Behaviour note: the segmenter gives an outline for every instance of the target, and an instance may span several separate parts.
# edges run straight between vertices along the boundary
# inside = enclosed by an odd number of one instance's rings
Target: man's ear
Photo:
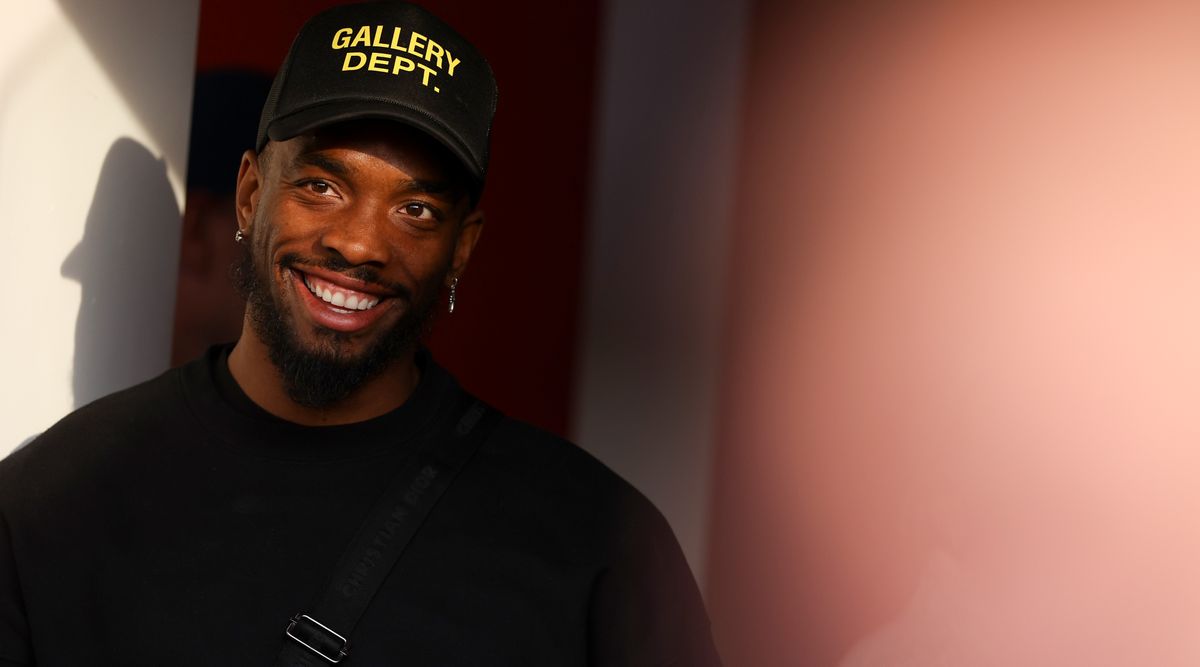
[[[449,276],[451,280],[460,276],[465,270],[483,228],[485,216],[481,209],[475,208],[462,220],[456,242],[451,270]]]
[[[247,150],[243,154],[237,178],[235,201],[238,229],[248,236],[253,232],[251,228],[262,187],[262,174],[259,155],[252,150]]]

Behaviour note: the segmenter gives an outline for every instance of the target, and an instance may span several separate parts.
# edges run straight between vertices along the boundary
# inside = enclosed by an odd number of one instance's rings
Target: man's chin
[[[270,358],[278,372],[284,388],[291,399],[300,405],[316,408],[328,407],[347,399],[364,384],[383,373],[403,352],[390,345],[378,343],[366,347],[363,340],[349,340],[346,334],[333,331],[315,332],[301,340],[293,330],[281,336],[276,331],[267,347]]]
[[[292,329],[297,348],[306,353],[315,354],[333,358],[351,359],[369,354],[371,349],[379,344],[380,335],[375,332],[358,332],[348,333],[306,323]]]
[[[321,327],[308,323],[282,323],[292,318],[276,319],[277,326],[268,325],[265,339],[271,360],[276,367],[289,397],[299,405],[316,408],[328,407],[348,399],[361,387],[413,353],[426,326],[426,319],[404,318],[388,327],[372,331],[348,333]]]
[[[377,319],[368,327],[349,333],[320,326],[309,320],[301,310],[304,306],[272,293],[268,281],[261,280],[247,255],[235,277],[246,294],[251,323],[257,336],[261,339],[288,395],[297,404],[314,408],[330,407],[349,398],[366,383],[382,374],[406,356],[410,356],[431,323],[435,298],[393,305],[389,308],[405,307],[402,311]]]

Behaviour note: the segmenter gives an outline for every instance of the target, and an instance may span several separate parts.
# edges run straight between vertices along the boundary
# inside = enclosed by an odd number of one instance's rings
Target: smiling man
[[[387,412],[412,391],[418,376],[412,353],[445,287],[454,290],[482,228],[483,215],[475,206],[478,186],[442,147],[423,133],[395,121],[367,119],[342,121],[293,138],[266,144],[261,155],[247,154],[240,169],[237,202],[239,226],[237,240],[250,246],[236,274],[248,301],[248,331],[229,356],[230,371],[250,397],[269,412],[298,423],[317,425],[359,421]]]
[[[648,500],[571,443],[500,415],[461,389],[418,343],[437,307],[454,308],[455,291],[484,225],[480,202],[497,89],[488,63],[459,35],[421,8],[395,2],[337,7],[311,19],[296,38],[264,107],[257,146],[246,152],[238,176],[236,241],[244,250],[236,278],[248,301],[242,338],[161,377],[95,402],[70,415],[0,464],[0,665],[465,665],[717,665],[700,595],[670,529]]]

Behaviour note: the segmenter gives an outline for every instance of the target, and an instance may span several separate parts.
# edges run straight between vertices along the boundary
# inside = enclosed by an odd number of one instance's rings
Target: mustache
[[[406,300],[411,300],[412,295],[409,289],[401,284],[382,280],[379,271],[373,267],[353,265],[340,256],[332,256],[320,259],[305,258],[296,253],[287,253],[280,258],[279,265],[283,268],[296,268],[302,271],[304,266],[316,267],[340,273],[344,275],[376,286]]]

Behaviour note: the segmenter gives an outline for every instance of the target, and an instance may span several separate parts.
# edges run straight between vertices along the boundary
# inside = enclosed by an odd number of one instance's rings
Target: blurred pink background
[[[836,8],[760,3],[750,62],[715,485],[710,598],[728,657],[744,665],[828,665],[896,665],[1188,665],[1200,658],[1194,625],[1200,608],[1196,571],[1200,498],[1200,306],[1200,190],[1200,8],[1186,3],[1053,3],[858,3]]]

